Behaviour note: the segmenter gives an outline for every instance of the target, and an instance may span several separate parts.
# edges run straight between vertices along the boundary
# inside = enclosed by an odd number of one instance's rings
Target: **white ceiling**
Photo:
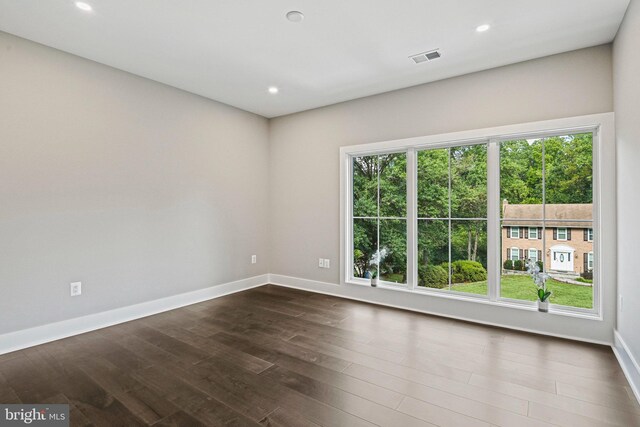
[[[610,42],[614,37],[630,0],[229,0],[84,0],[95,8],[91,13],[82,12],[69,0],[0,0],[0,30],[247,110],[269,118],[534,58]],[[441,48],[442,59],[415,65],[407,56],[436,48]],[[306,15],[303,23],[291,23],[284,18],[289,10],[300,10]],[[478,34],[474,28],[483,23],[491,24],[491,30]],[[278,86],[281,92],[273,96],[266,91],[270,85]]]

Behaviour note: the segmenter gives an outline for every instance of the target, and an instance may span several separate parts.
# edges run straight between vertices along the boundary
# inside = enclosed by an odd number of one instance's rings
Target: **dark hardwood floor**
[[[70,403],[73,426],[201,426],[434,426],[640,426],[640,409],[610,349],[606,347],[556,339],[414,313],[269,285],[74,337],[0,356],[0,403]]]

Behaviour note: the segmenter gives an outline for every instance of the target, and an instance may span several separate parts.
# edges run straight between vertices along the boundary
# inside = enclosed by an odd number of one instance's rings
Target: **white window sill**
[[[372,288],[396,291],[426,296],[431,296],[435,297],[482,304],[486,305],[504,307],[518,310],[531,311],[538,311],[536,303],[529,301],[522,301],[503,298],[495,301],[489,300],[487,296],[462,293],[454,291],[444,291],[428,288],[410,289],[407,284],[394,284],[390,282],[379,283],[377,287],[372,287],[368,281],[363,280],[361,281],[346,281],[345,284]],[[541,313],[546,314],[600,321],[603,320],[602,316],[593,310],[581,309],[574,309],[564,306],[549,304],[549,313]]]

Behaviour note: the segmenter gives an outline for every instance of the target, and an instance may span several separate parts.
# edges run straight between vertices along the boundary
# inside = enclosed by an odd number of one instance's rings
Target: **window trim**
[[[589,242],[593,242],[594,238],[594,235],[593,228],[589,228],[587,231],[587,241]]]
[[[528,227],[528,239],[531,240],[539,240],[538,231],[538,227]],[[532,236],[532,230],[535,230],[535,236],[537,237],[533,238],[530,236]]]
[[[520,260],[520,248],[516,247],[510,247],[509,250],[510,251],[509,255],[509,259],[513,261],[517,261]],[[517,252],[516,257],[515,259],[513,255],[513,253],[514,255],[514,250]]]
[[[558,241],[568,241],[568,228],[566,227],[556,227],[556,236]],[[560,236],[560,230],[564,230],[564,236],[562,239]]]
[[[520,239],[520,227],[518,226],[510,226],[509,229],[509,238],[514,239]],[[514,235],[514,231],[517,231],[517,233],[515,233],[515,238]]]
[[[531,252],[533,251],[535,254],[535,262],[541,261],[538,258],[538,249],[534,248],[529,248],[527,254],[527,260],[531,260]]]
[[[340,221],[341,225],[340,242],[340,285],[370,285],[366,280],[357,281],[350,278],[353,266],[351,256],[351,239],[353,234],[351,219],[351,202],[352,189],[350,160],[352,156],[373,155],[407,151],[407,254],[408,268],[406,289],[392,283],[391,289],[450,299],[481,301],[488,304],[531,310],[535,308],[535,302],[512,300],[500,298],[501,245],[499,238],[500,223],[499,176],[499,143],[518,138],[541,138],[566,134],[586,132],[593,132],[594,186],[594,210],[593,227],[596,235],[600,235],[600,218],[604,209],[606,217],[615,217],[615,209],[600,203],[601,188],[604,180],[610,191],[613,182],[600,174],[602,157],[606,162],[605,167],[608,171],[612,166],[611,156],[602,152],[603,137],[608,144],[613,143],[613,113],[590,115],[482,129],[347,146],[340,147],[341,166],[340,171]],[[487,215],[488,239],[488,279],[490,284],[487,296],[458,295],[449,290],[445,293],[430,289],[417,289],[417,256],[415,235],[417,228],[416,195],[417,179],[415,155],[419,149],[431,149],[473,144],[488,143],[488,198],[489,202]],[[593,309],[584,309],[551,304],[550,313],[598,320],[603,321],[603,308],[602,287],[604,271],[601,267],[601,258],[607,258],[607,263],[613,262],[612,255],[602,250],[602,239],[595,239],[594,244],[594,276]],[[615,235],[606,238],[604,245],[608,248],[615,248]],[[609,282],[612,278],[612,270],[608,266],[605,273]]]

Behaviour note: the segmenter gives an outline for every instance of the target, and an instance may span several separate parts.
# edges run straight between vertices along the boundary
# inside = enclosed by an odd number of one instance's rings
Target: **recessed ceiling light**
[[[286,14],[286,18],[291,22],[297,23],[302,22],[304,18],[304,14],[302,12],[298,11],[291,11]]]
[[[484,32],[490,29],[490,25],[488,24],[482,24],[484,25],[479,25],[476,29],[477,32]]]
[[[79,1],[77,1],[76,3],[75,1],[75,6],[80,9],[87,12],[92,11],[92,6],[87,3]]]
[[[277,87],[273,86],[272,86],[268,88],[268,92],[271,94],[276,94],[280,91],[279,90]]]

